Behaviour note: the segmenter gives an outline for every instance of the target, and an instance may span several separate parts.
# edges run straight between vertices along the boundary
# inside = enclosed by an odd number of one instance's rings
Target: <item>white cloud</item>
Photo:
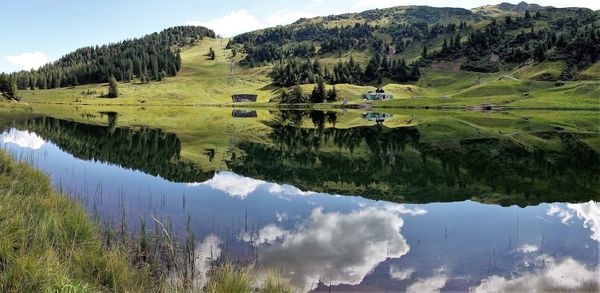
[[[263,243],[263,248],[259,254],[259,264],[268,268],[280,269],[291,281],[293,285],[304,291],[310,290],[310,285],[320,281],[327,284],[337,285],[342,284],[359,284],[367,274],[374,270],[377,265],[389,258],[398,258],[406,254],[410,249],[400,231],[403,225],[403,221],[398,213],[384,209],[368,208],[346,214],[336,213],[325,213],[322,209],[318,208],[313,210],[311,217],[304,221],[294,230],[288,231],[271,224],[260,231],[258,242]]]
[[[207,185],[214,189],[222,191],[234,197],[245,198],[251,193],[255,191],[259,186],[266,183],[263,181],[241,176],[234,173],[226,172],[221,172],[216,174],[213,178],[201,184]]]
[[[9,131],[1,134],[0,135],[0,142],[5,143],[12,143],[17,145],[23,148],[27,148],[35,150],[40,149],[46,142],[36,134],[25,131],[22,131],[13,129]]]
[[[599,288],[599,278],[600,272],[598,268],[594,269],[589,269],[582,264],[571,258],[558,261],[553,258],[546,258],[545,269],[535,272],[526,273],[509,279],[499,276],[492,276],[483,280],[479,286],[470,288],[470,292],[596,292]]]
[[[221,248],[222,242],[215,234],[210,234],[204,238],[203,242],[198,243],[194,252],[194,270],[196,271],[197,275],[194,281],[194,288],[203,288],[208,280],[208,274],[211,268],[212,263],[216,260],[218,260],[222,252]],[[183,276],[175,270],[170,272],[168,281],[175,284],[181,282],[184,276]]]
[[[576,216],[583,221],[583,226],[591,230],[592,233],[591,238],[596,241],[600,242],[600,203],[590,201],[590,202],[578,204],[568,204],[565,206],[569,209],[562,208],[557,205],[550,205],[547,215],[560,217],[562,223],[568,225],[575,215]]]
[[[402,269],[395,267],[397,266],[391,265],[389,271],[389,275],[391,279],[398,280],[405,280],[409,278],[415,271],[415,269],[413,268]]]
[[[311,13],[299,11],[293,11],[289,9],[285,9],[276,12],[266,17],[266,26],[273,26],[287,24],[292,23],[296,21],[301,18],[308,18],[318,16]]]
[[[428,212],[424,209],[420,208],[411,209],[401,204],[397,204],[389,203],[384,206],[385,209],[391,211],[396,212],[400,214],[407,214],[413,216],[425,215]]]
[[[288,220],[288,214],[284,212],[281,213],[277,212],[276,213],[276,217],[278,222],[282,222],[283,221]]]
[[[524,244],[517,249],[519,252],[526,253],[530,253],[538,251],[538,247],[534,245],[528,244]]]
[[[2,59],[11,65],[11,69],[15,71],[37,69],[41,66],[48,63],[49,61],[48,57],[44,53],[40,52],[23,53],[18,55],[7,55],[2,57]]]
[[[591,238],[599,242],[600,242],[600,203],[589,201],[591,202],[580,204],[569,204],[566,206],[570,209],[575,211],[578,218],[582,219],[584,227],[589,229],[593,232]]]
[[[187,22],[187,25],[200,25],[215,30],[216,33],[226,37],[233,36],[240,33],[259,29],[265,27],[263,23],[259,22],[256,18],[244,9],[241,9],[236,11],[232,11],[225,15],[205,22],[191,20]]]
[[[295,195],[312,195],[317,193],[310,191],[303,191],[296,187],[290,185],[286,185],[286,184],[282,185],[274,183],[267,183],[265,184],[270,185],[268,189],[269,192],[273,194]]]
[[[440,269],[432,276],[427,278],[421,279],[414,283],[408,286],[406,292],[413,293],[418,293],[439,292],[445,286],[448,280],[448,275],[444,273],[444,269]]]
[[[200,183],[188,183],[187,186],[194,187],[206,185],[216,190],[222,191],[233,197],[237,197],[243,199],[260,187],[264,187],[268,192],[274,195],[289,195],[294,196],[315,194],[315,192],[303,191],[291,185],[283,185],[277,184],[242,176],[231,172],[219,172],[210,180]]]
[[[209,234],[204,240],[197,248],[195,252],[195,269],[199,274],[198,278],[195,279],[196,284],[195,285],[196,288],[202,288],[206,283],[208,279],[207,273],[208,273],[211,267],[211,263],[219,258],[221,254],[221,247],[222,242],[215,234]]]
[[[238,34],[274,26],[292,23],[301,18],[317,16],[314,14],[301,11],[294,11],[289,9],[285,9],[273,12],[260,20],[245,9],[239,9],[241,10],[232,11],[223,16],[212,19],[208,21],[201,21],[191,20],[187,22],[187,25],[193,25],[204,26],[208,28],[213,29],[216,33],[225,37],[230,37]]]
[[[552,204],[551,204],[546,214],[550,216],[557,216],[561,219],[561,223],[568,225],[570,220],[573,216],[573,214],[567,210],[563,209],[556,205]]]
[[[288,231],[285,230],[273,224],[268,224],[268,225],[259,230],[256,234],[252,234],[247,232],[242,233],[241,237],[240,237],[243,241],[252,243],[252,244],[257,246],[263,244],[271,244],[278,240],[282,239],[288,235]]]

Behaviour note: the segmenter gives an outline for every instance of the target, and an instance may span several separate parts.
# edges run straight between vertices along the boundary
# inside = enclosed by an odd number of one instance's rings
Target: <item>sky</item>
[[[440,7],[456,7],[471,8],[491,4],[498,4],[502,0],[463,0],[459,2],[451,2],[443,0],[311,0],[228,1],[172,0],[114,0],[92,1],[70,0],[0,0],[0,72],[10,72],[38,67],[80,47],[103,44],[141,36],[177,25],[204,25],[214,30],[219,34],[226,37],[249,31],[272,26],[291,23],[300,18],[353,12],[404,5],[426,5]],[[600,0],[540,0],[533,3],[558,7],[572,6],[600,9]],[[519,1],[509,0],[503,2],[518,3]]]

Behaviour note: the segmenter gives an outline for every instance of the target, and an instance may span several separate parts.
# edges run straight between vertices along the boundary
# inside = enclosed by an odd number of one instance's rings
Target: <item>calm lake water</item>
[[[152,223],[152,215],[173,227],[176,234],[183,235],[188,218],[198,243],[199,269],[207,270],[211,258],[224,257],[237,261],[256,261],[257,267],[279,269],[301,290],[364,291],[516,291],[551,290],[595,292],[599,290],[600,254],[599,153],[585,142],[597,140],[597,134],[574,133],[558,129],[540,132],[526,138],[483,135],[477,138],[455,139],[433,134],[415,126],[398,127],[385,124],[397,115],[382,113],[360,113],[346,122],[334,113],[289,111],[270,114],[276,118],[263,123],[255,135],[214,128],[203,134],[177,133],[145,126],[126,127],[121,124],[117,113],[100,113],[104,123],[76,121],[36,114],[6,126],[0,136],[0,146],[16,158],[30,162],[49,175],[54,186],[81,200],[89,213],[116,224],[125,216],[130,231],[137,231],[141,221]],[[262,115],[252,110],[233,110],[228,119],[256,120]],[[199,147],[210,141],[211,147]]]

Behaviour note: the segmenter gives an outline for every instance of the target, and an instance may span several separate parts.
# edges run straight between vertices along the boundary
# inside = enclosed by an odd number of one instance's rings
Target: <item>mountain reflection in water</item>
[[[324,126],[335,124],[335,114],[323,113],[287,114],[286,123],[269,122],[267,141],[236,141],[234,154],[221,164],[225,170],[203,168],[182,156],[182,142],[175,134],[152,128],[93,125],[46,117],[22,121],[0,135],[0,146],[19,158],[25,158],[50,175],[54,185],[68,192],[101,218],[117,222],[124,212],[130,231],[138,231],[141,219],[152,223],[151,214],[171,224],[176,236],[182,237],[189,215],[196,240],[197,268],[203,281],[213,259],[221,257],[256,263],[257,268],[278,269],[301,291],[322,290],[334,285],[334,291],[404,291],[415,292],[446,291],[599,291],[600,206],[598,202],[598,154],[581,141],[580,135],[563,132],[539,133],[540,139],[551,139],[561,146],[550,149],[526,147],[510,139],[496,138],[469,139],[446,144],[424,141],[417,127],[358,126],[344,129]],[[300,127],[302,119],[309,119],[313,127]]]

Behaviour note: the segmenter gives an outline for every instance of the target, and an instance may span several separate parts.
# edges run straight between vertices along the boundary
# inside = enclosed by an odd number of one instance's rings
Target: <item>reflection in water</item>
[[[206,236],[202,242],[198,244],[195,252],[194,269],[199,272],[198,277],[195,281],[194,288],[202,288],[206,283],[208,281],[207,274],[209,272],[212,262],[219,259],[221,257],[222,251],[221,247],[223,243],[216,235],[212,234]]]
[[[315,208],[309,218],[302,222],[298,228],[291,231],[270,225],[258,231],[256,238],[265,246],[262,250],[258,260],[259,265],[269,268],[282,268],[286,277],[290,278],[293,284],[305,291],[312,289],[319,283],[334,285],[345,284],[357,285],[378,265],[389,258],[398,258],[408,253],[410,248],[401,234],[401,229],[404,223],[399,213],[391,209],[367,208],[346,214],[336,212],[326,213],[320,208]],[[248,239],[247,234],[243,239]]]
[[[556,216],[560,218],[562,224],[569,225],[574,214],[583,221],[583,226],[591,230],[592,232],[591,238],[599,242],[600,242],[600,203],[590,201],[590,202],[579,204],[566,204],[567,209],[559,207],[558,205],[550,205],[547,214],[551,216]]]
[[[599,288],[600,267],[590,269],[576,260],[569,258],[558,260],[552,257],[547,257],[543,260],[545,263],[545,267],[534,272],[530,272],[520,273],[516,276],[507,278],[500,276],[491,276],[483,280],[480,285],[469,289],[473,292],[597,292]],[[538,256],[541,262],[542,256]]]
[[[257,116],[257,112],[254,110],[234,110],[236,109],[232,110],[232,117],[241,118],[256,118]]]
[[[597,152],[574,135],[567,133],[547,133],[542,136],[561,142],[561,150],[527,147],[511,139],[497,138],[467,139],[452,145],[421,142],[419,130],[414,127],[389,128],[381,125],[356,127],[348,129],[324,128],[301,128],[290,124],[274,123],[270,137],[274,145],[260,143],[246,143],[239,146],[244,153],[228,163],[229,168],[237,173],[269,181],[286,182],[304,189],[345,194],[360,194],[372,198],[408,202],[457,201],[475,198],[487,202],[498,202],[504,205],[518,204],[522,206],[543,202],[562,201],[585,201],[598,198],[598,185],[600,181],[600,159]]]
[[[394,115],[385,113],[377,112],[368,112],[362,114],[363,119],[370,121],[374,121],[378,124],[382,124],[384,123],[386,119],[393,117],[393,116]]]
[[[418,279],[415,283],[410,284],[407,288],[406,292],[414,293],[427,292],[440,292],[441,289],[444,288],[449,278],[442,267],[434,271],[434,275],[426,278],[422,278]]]
[[[197,286],[204,283],[212,260],[225,258],[256,263],[257,267],[280,269],[298,288],[326,290],[330,284],[334,291],[397,291],[422,292],[449,291],[513,291],[526,292],[538,290],[576,291],[598,291],[600,227],[600,205],[596,202],[599,168],[598,154],[579,135],[563,132],[535,134],[539,139],[552,141],[552,147],[525,146],[512,139],[498,138],[465,139],[446,144],[424,139],[418,127],[359,126],[343,129],[334,127],[339,121],[338,112],[290,112],[275,113],[277,119],[266,123],[271,128],[263,137],[240,139],[228,146],[234,155],[225,158],[222,169],[204,169],[180,156],[183,142],[174,134],[159,129],[119,127],[116,114],[105,113],[110,119],[107,127],[45,117],[17,123],[16,128],[0,134],[0,146],[17,156],[23,154],[51,176],[52,182],[80,199],[90,212],[109,222],[118,223],[123,212],[131,232],[138,231],[140,219],[152,224],[152,214],[172,226],[174,237],[181,237],[188,219],[197,241],[195,267],[199,275]],[[219,145],[197,149],[197,155],[219,160]],[[354,194],[404,203],[400,204],[337,194]],[[210,140],[225,133],[197,134],[198,138]],[[500,203],[509,207],[477,203],[466,199],[489,203]]]
[[[36,150],[40,148],[45,144],[44,140],[34,133],[30,133],[29,131],[24,131],[12,129],[7,132],[0,134],[0,143],[13,143],[23,148],[26,148]]]
[[[85,124],[70,121],[45,117],[33,119],[20,123],[17,127],[31,131],[47,140],[51,141],[66,151],[79,158],[86,160],[95,160],[112,163],[127,168],[139,170],[177,182],[191,182],[205,180],[211,177],[214,172],[199,170],[193,163],[180,159],[181,143],[178,137],[171,133],[165,133],[161,129],[116,127],[117,115],[109,113],[109,126]]]
[[[389,275],[391,279],[397,280],[401,281],[410,278],[412,274],[416,271],[414,268],[408,268],[402,269],[404,268],[399,268],[393,265],[391,265],[389,271]]]
[[[342,194],[358,194],[372,198],[400,202],[413,202],[458,201],[470,199],[507,205],[516,204],[522,206],[544,202],[561,201],[581,202],[599,198],[597,187],[600,183],[600,159],[598,153],[580,139],[578,135],[563,132],[538,134],[540,139],[552,140],[560,146],[547,149],[524,145],[511,139],[501,138],[466,139],[453,144],[423,142],[418,127],[361,126],[344,129],[324,126],[335,126],[338,113],[317,111],[284,111],[276,115],[276,119],[268,123],[271,128],[268,138],[272,144],[261,141],[239,141],[226,149],[204,149],[203,153],[212,162],[217,152],[229,152],[234,146],[237,151],[221,165],[234,172],[251,178],[291,184],[305,190]],[[108,126],[91,125],[50,118],[39,118],[20,123],[16,127],[34,132],[41,137],[51,141],[78,158],[108,162],[178,182],[201,182],[209,180],[220,169],[202,169],[192,161],[181,158],[181,142],[177,135],[153,128],[128,128],[116,126],[117,114],[111,114]],[[18,130],[5,134],[4,140],[20,139]],[[315,128],[302,128],[302,120],[310,118]],[[27,142],[39,148],[39,142],[34,139]]]
[[[243,199],[260,187],[267,189],[271,193],[275,194],[298,195],[305,195],[314,194],[314,192],[305,192],[293,186],[287,185],[282,185],[254,179],[248,177],[244,177],[230,172],[218,172],[213,178],[201,183],[188,183],[187,185],[192,187],[204,185],[209,186],[214,189],[222,191],[231,196]]]

